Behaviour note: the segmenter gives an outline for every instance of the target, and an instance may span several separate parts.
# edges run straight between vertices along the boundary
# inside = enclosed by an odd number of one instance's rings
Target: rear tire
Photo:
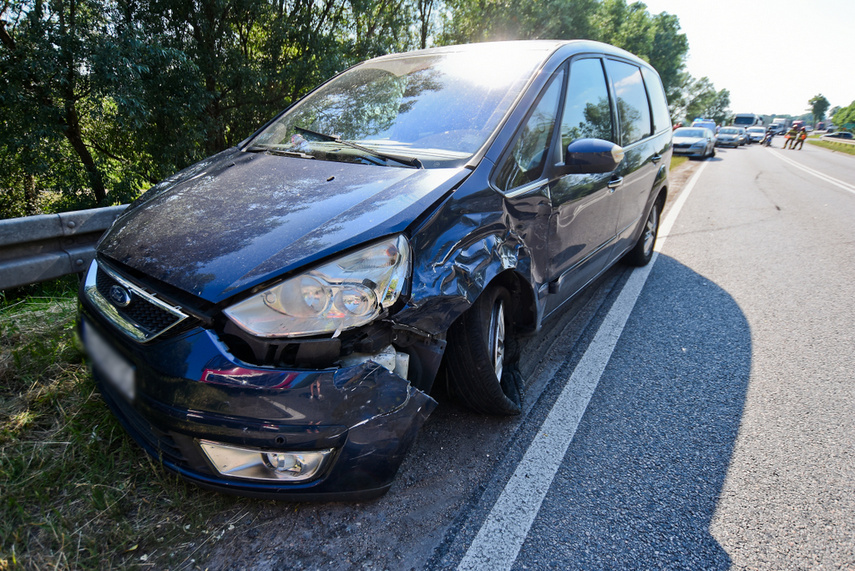
[[[495,415],[515,415],[520,413],[522,401],[522,381],[516,366],[516,344],[513,338],[513,330],[511,298],[506,289],[499,287],[492,287],[482,293],[469,310],[458,319],[449,330],[446,354],[446,367],[450,388],[468,408],[481,413]]]

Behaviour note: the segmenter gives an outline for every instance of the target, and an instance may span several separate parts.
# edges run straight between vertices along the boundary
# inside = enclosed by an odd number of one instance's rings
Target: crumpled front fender
[[[414,264],[412,290],[407,305],[393,317],[396,324],[416,328],[431,335],[442,335],[457,318],[468,309],[489,284],[500,274],[510,271],[518,275],[520,284],[537,284],[541,270],[533,266],[534,248],[538,250],[546,231],[535,225],[546,218],[542,210],[548,207],[548,197],[538,196],[511,202],[487,186],[470,194],[463,188],[445,202],[413,235]],[[474,175],[466,181],[467,185],[487,184]]]

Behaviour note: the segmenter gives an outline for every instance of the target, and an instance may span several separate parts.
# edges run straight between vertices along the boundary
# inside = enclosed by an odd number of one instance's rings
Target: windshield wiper
[[[256,145],[246,149],[247,152],[266,152],[274,155],[311,159],[317,159],[313,155],[297,151],[281,149],[263,145]]]
[[[410,167],[420,169],[424,168],[420,160],[415,157],[401,156],[401,157],[384,153],[361,145],[351,141],[341,139],[340,136],[322,133],[298,126],[294,126],[295,130],[301,133],[320,138],[326,141],[336,142],[350,147],[372,156],[388,161],[390,160]]]

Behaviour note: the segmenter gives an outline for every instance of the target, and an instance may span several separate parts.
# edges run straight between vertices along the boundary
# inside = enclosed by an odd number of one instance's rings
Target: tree
[[[809,100],[810,109],[813,116],[814,124],[818,123],[824,119],[825,113],[828,109],[830,105],[829,101],[820,93]]]
[[[239,142],[311,88],[361,59],[427,44],[435,29],[435,0],[110,0],[0,0],[0,216],[13,216],[38,212],[46,195],[61,195],[59,208],[76,208],[127,201],[151,184],[193,162]]]
[[[838,110],[833,117],[833,122],[840,128],[853,129],[853,124],[855,124],[855,100],[849,106]]]
[[[627,50],[647,61],[660,73],[669,100],[678,93],[685,57],[688,51],[688,40],[680,31],[678,17],[664,13],[654,16],[647,12],[645,5],[639,2],[627,4],[626,0],[549,0],[541,2],[532,2],[528,0],[446,0],[447,11],[439,44],[447,44],[496,40],[529,39],[590,39],[605,42]]]
[[[103,30],[106,25],[106,14],[102,3],[92,0],[5,0],[0,15],[0,74],[4,79],[0,85],[0,98],[4,102],[0,133],[4,147],[16,153],[18,158],[9,177],[21,176],[27,185],[34,185],[36,178],[50,172],[54,166],[66,171],[61,163],[70,155],[84,168],[86,181],[96,203],[103,203],[107,197],[102,166],[91,151],[90,139],[94,135],[89,128],[89,113],[92,103],[101,93],[101,86],[92,73],[94,59],[103,46]],[[35,201],[38,191],[34,187],[29,198]]]
[[[717,91],[711,81],[706,77],[696,80],[687,75],[684,87],[686,102],[686,119],[690,122],[693,118],[700,117],[711,119],[718,124],[725,123],[730,113],[728,108],[730,103],[730,95],[728,90],[724,89]]]
[[[542,2],[531,2],[527,0],[445,0],[447,9],[438,41],[439,45],[502,40],[531,39],[567,39],[590,37],[593,32],[590,20],[599,0],[546,0]]]
[[[0,217],[126,202],[154,183],[200,159],[234,145],[316,85],[361,60],[386,53],[441,44],[502,39],[585,38],[609,42],[637,54],[658,69],[670,100],[680,97],[687,43],[675,16],[649,14],[642,3],[613,0],[262,0],[0,0]]]

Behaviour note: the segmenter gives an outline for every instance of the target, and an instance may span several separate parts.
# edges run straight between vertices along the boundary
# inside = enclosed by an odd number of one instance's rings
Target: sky
[[[690,46],[685,68],[695,78],[708,77],[717,90],[726,89],[730,92],[730,110],[735,113],[800,115],[808,111],[810,99],[819,94],[824,95],[832,107],[845,107],[855,101],[855,39],[851,24],[855,21],[855,0],[641,0],[652,15],[666,12],[679,18],[682,31],[687,37]]]

